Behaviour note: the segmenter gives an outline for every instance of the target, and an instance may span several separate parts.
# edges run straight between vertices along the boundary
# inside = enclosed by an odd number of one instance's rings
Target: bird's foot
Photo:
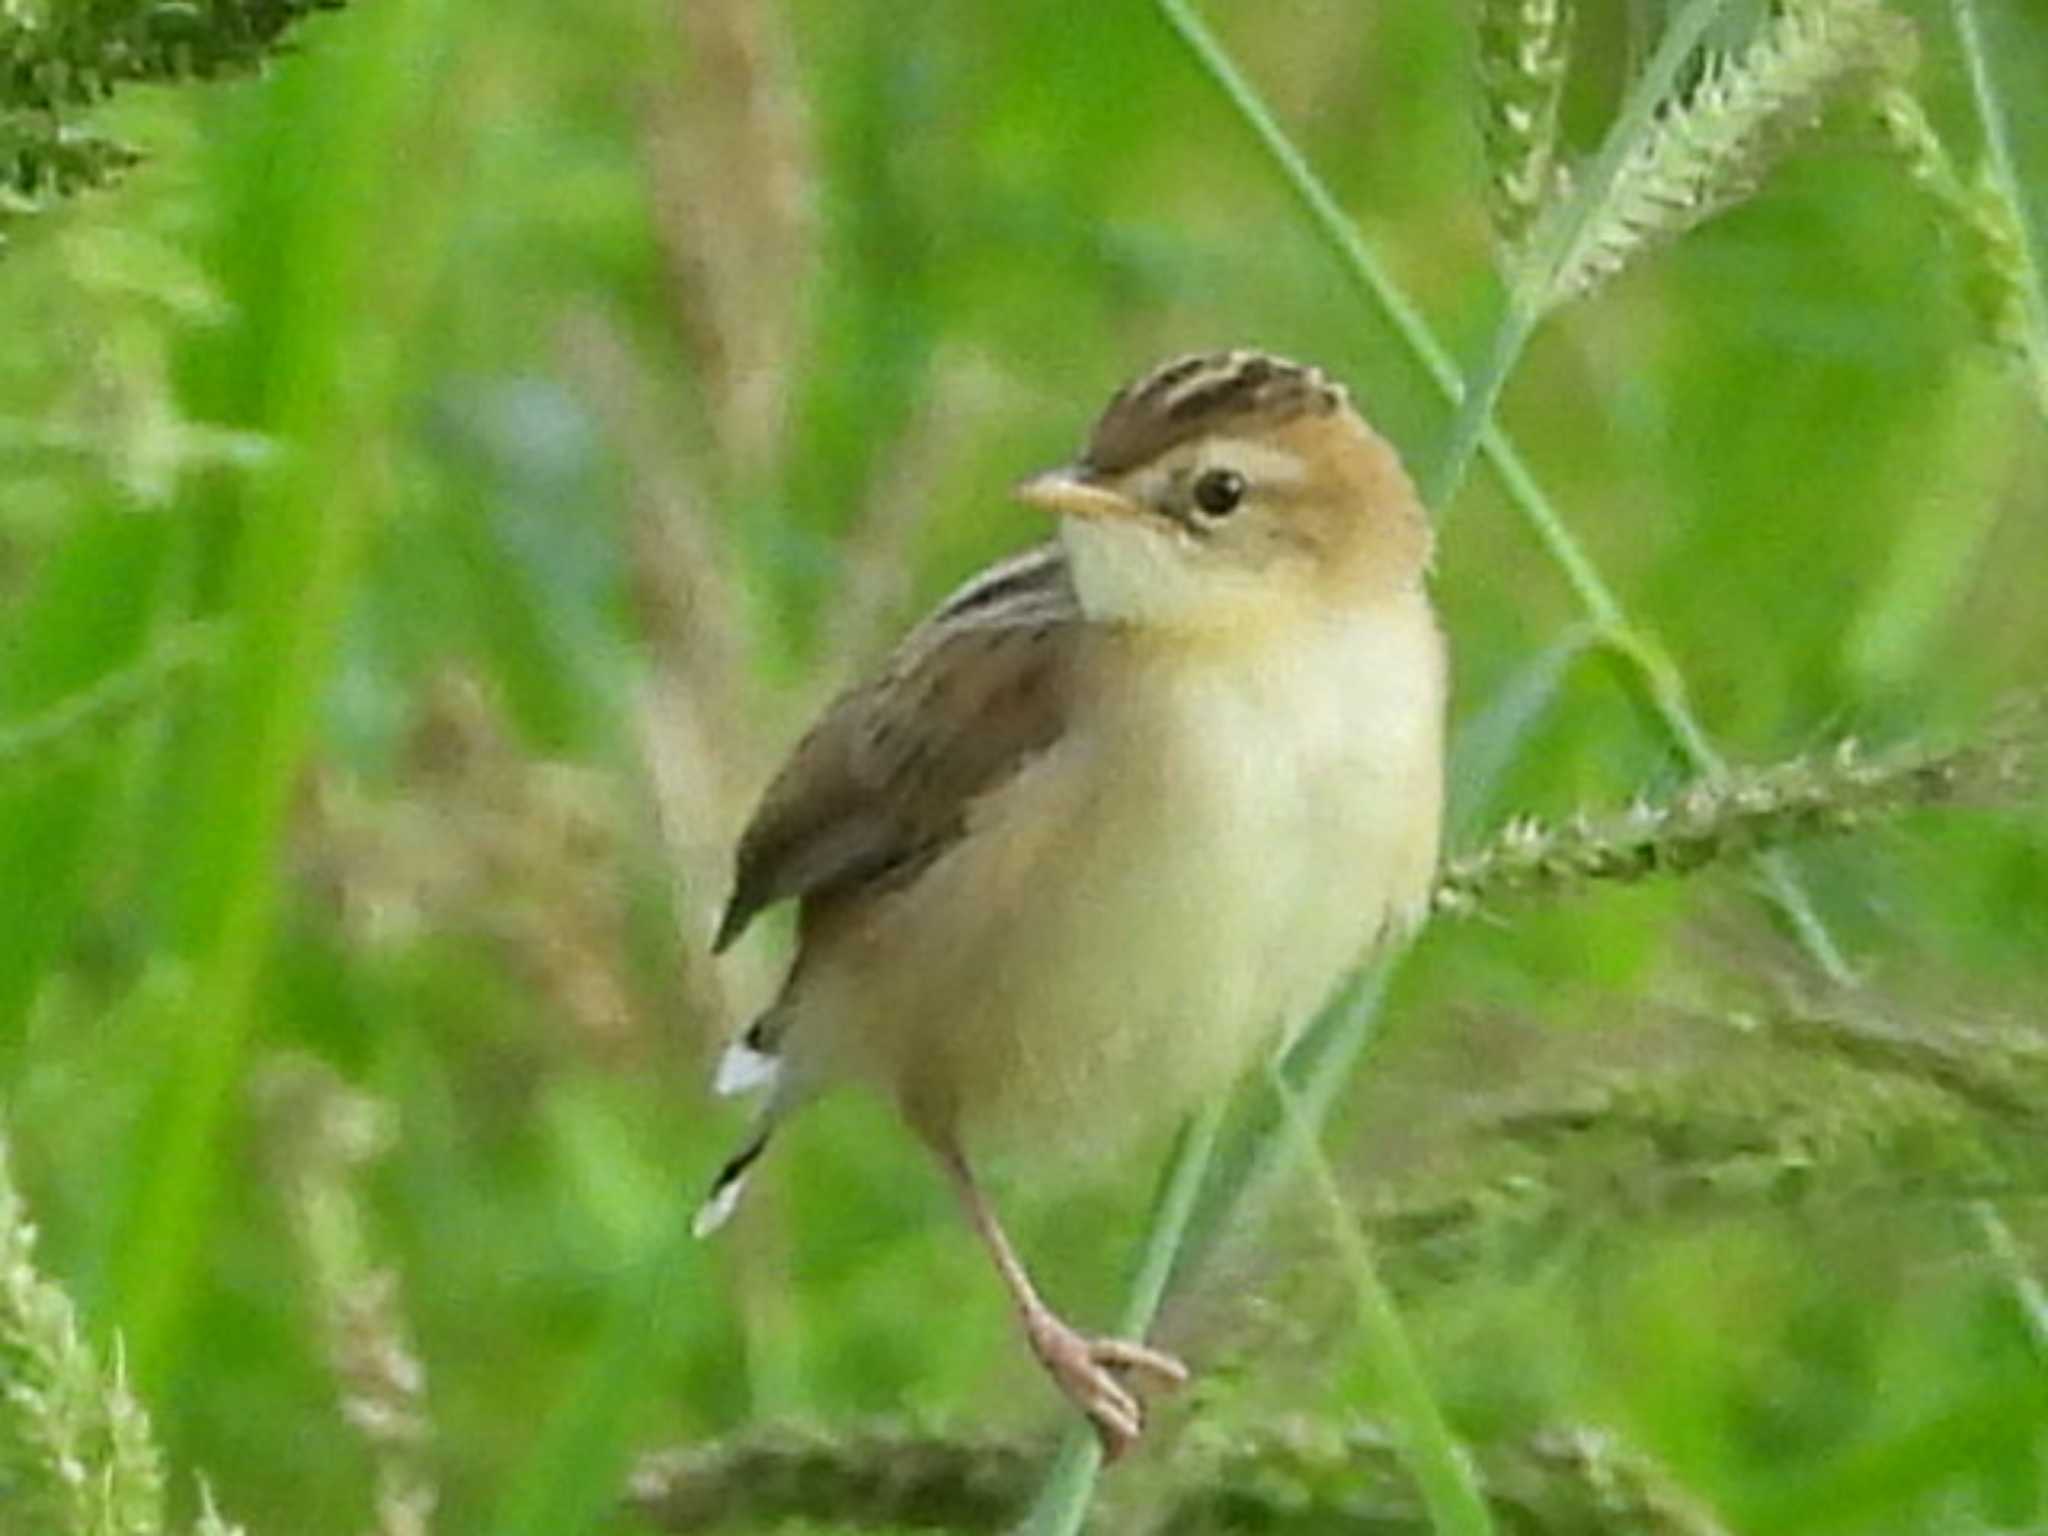
[[[1145,1405],[1126,1377],[1152,1388],[1165,1389],[1182,1386],[1191,1378],[1187,1367],[1174,1356],[1134,1340],[1085,1336],[1047,1311],[1026,1318],[1026,1329],[1032,1348],[1056,1384],[1093,1424],[1102,1442],[1106,1459],[1114,1461],[1128,1451],[1143,1434]]]

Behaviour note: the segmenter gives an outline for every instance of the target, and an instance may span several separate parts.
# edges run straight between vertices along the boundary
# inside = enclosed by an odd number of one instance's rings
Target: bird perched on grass
[[[1058,518],[1056,539],[989,568],[952,594],[878,669],[833,702],[775,777],[738,849],[736,885],[714,944],[723,950],[766,905],[799,900],[798,949],[777,1000],[725,1054],[719,1091],[769,1090],[752,1134],[719,1174],[696,1223],[701,1233],[723,1222],[778,1124],[827,1085],[861,1080],[890,1098],[948,1175],[1014,1300],[1030,1345],[1056,1384],[1091,1419],[1113,1457],[1140,1436],[1144,1405],[1132,1386],[1184,1382],[1181,1362],[1139,1341],[1088,1336],[1060,1319],[1040,1296],[974,1172],[990,1156],[1113,1156],[1135,1130],[1190,1109],[1287,1041],[1368,947],[1420,920],[1436,866],[1441,812],[1446,655],[1425,585],[1431,526],[1396,455],[1320,371],[1254,351],[1228,351],[1168,361],[1113,396],[1076,463],[1025,480],[1015,494]]]

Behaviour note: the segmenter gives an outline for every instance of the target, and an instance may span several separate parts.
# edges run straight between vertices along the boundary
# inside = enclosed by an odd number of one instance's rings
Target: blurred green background
[[[714,968],[703,948],[750,798],[819,699],[974,566],[1043,532],[1004,488],[1070,452],[1114,386],[1174,350],[1250,343],[1330,368],[1417,466],[1439,452],[1448,413],[1148,6],[735,0],[369,0],[304,24],[263,78],[123,92],[90,119],[150,151],[123,185],[8,224],[0,278],[0,1040],[5,1117],[52,1272],[125,1356],[173,1455],[254,1532],[361,1530],[376,1471],[323,1358],[319,1256],[388,1267],[425,1379],[442,1531],[642,1529],[611,1504],[635,1455],[779,1417],[847,1425],[876,1414],[1042,1434],[1057,1415],[943,1186],[876,1105],[834,1102],[784,1138],[733,1233],[695,1247],[680,1225],[742,1120],[703,1090],[716,1042],[773,984],[778,931]],[[1854,1062],[1774,1027],[1835,1000],[1735,868],[1428,933],[1405,966],[1329,1143],[1372,1225],[1454,1422],[1482,1448],[1589,1425],[1739,1532],[2048,1528],[2048,1356],[2015,1287],[2035,1238],[2043,1157],[2029,1107],[1959,1091],[1928,1060],[2036,1061],[2048,969],[2048,821],[2030,807],[1947,811],[1798,853],[1798,872],[1868,984],[1856,1006],[1928,1054]],[[1546,327],[1506,394],[1502,417],[1629,610],[1664,639],[1714,740],[1740,762],[1929,732],[1976,734],[2048,655],[2048,433],[2019,373],[1977,336],[1963,256],[1869,128],[1846,113],[1740,207]],[[1469,10],[1402,0],[1216,0],[1211,19],[1383,258],[1462,359],[1498,319]],[[1670,791],[1684,773],[1606,665],[1574,647],[1571,593],[1482,468],[1445,514],[1437,587],[1455,651],[1459,844],[1501,823]],[[1170,1305],[1164,1335],[1209,1375],[1163,1430],[1372,1411],[1314,1217],[1283,1211],[1215,1248]],[[1148,1160],[1081,1190],[1004,1189],[1049,1291],[1085,1318],[1109,1319],[1156,1171]],[[1566,137],[1589,153],[1655,28],[1655,5],[1582,5]],[[1979,140],[1945,7],[1924,4],[1919,89],[1966,166]],[[2003,1263],[1970,1212],[1995,1199],[2021,1250]],[[2015,98],[2021,146],[2046,137],[2041,94]],[[361,1199],[338,1217],[309,1188]]]

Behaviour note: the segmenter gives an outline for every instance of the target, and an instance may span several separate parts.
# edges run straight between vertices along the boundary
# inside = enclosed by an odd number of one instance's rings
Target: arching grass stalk
[[[1625,665],[1633,693],[1682,755],[1703,773],[1720,773],[1725,767],[1686,700],[1682,675],[1656,644],[1630,624],[1617,597],[1566,525],[1491,413],[1543,310],[1532,286],[1510,304],[1479,372],[1468,386],[1416,307],[1381,266],[1329,190],[1186,0],[1154,0],[1162,17],[1257,139],[1366,301],[1387,321],[1448,402],[1459,408],[1444,452],[1425,481],[1432,507],[1440,514],[1454,496],[1475,453],[1484,455],[1580,602],[1600,644]],[[1649,68],[1631,91],[1586,188],[1560,218],[1557,251],[1568,252],[1599,207],[1600,196],[1648,133],[1694,45],[1720,11],[1723,0],[1693,0],[1674,21]],[[1313,1064],[1307,1103],[1299,1107],[1300,1130],[1311,1140],[1340,1084],[1364,1047],[1383,988],[1350,989],[1352,1004],[1327,1013],[1309,1033],[1295,1059]],[[1084,1520],[1098,1463],[1070,1439],[1025,1527],[1031,1536],[1070,1536]],[[1850,975],[1847,964],[1791,872],[1772,858],[1761,862],[1767,892],[1821,968],[1838,981]],[[1389,1380],[1414,1360],[1390,1308],[1367,1326],[1367,1340]],[[1169,1193],[1203,1182],[1215,1139],[1185,1137],[1166,1182]],[[1146,1247],[1148,1262],[1177,1246],[1189,1212],[1161,1208]],[[1434,1441],[1428,1425],[1402,1424],[1404,1444],[1417,1447]],[[1445,1478],[1452,1464],[1439,1458],[1427,1469],[1415,1464],[1418,1481]],[[1431,1400],[1431,1415],[1440,1433],[1447,1435]],[[1469,1502],[1446,1494],[1462,1510]]]
[[[1494,1527],[1471,1463],[1452,1433],[1388,1289],[1380,1277],[1368,1241],[1320,1145],[1317,1126],[1294,1086],[1277,1066],[1267,1075],[1284,1123],[1330,1217],[1330,1230],[1354,1293],[1356,1321],[1396,1429],[1405,1465],[1414,1477],[1433,1525],[1442,1536],[1488,1536]]]
[[[1657,107],[1671,96],[1677,73],[1727,0],[1692,0],[1673,22],[1649,67],[1632,88],[1598,157],[1572,200],[1554,216],[1528,277],[1518,287],[1469,387],[1420,312],[1376,258],[1344,211],[1188,0],[1154,0],[1163,18],[1244,122],[1366,303],[1380,314],[1449,404],[1458,410],[1445,448],[1425,480],[1429,505],[1441,518],[1454,498],[1475,454],[1488,460],[1516,508],[1576,596],[1602,647],[1622,664],[1628,689],[1693,769],[1712,775],[1726,770],[1688,703],[1682,677],[1652,637],[1632,623],[1617,596],[1569,528],[1513,443],[1492,418],[1492,408],[1544,310],[1551,276],[1573,264],[1621,172],[1657,125]],[[1781,859],[1769,856],[1758,862],[1766,893],[1832,980],[1850,981],[1850,969]]]

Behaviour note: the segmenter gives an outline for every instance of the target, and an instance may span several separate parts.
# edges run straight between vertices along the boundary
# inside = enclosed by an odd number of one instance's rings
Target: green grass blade
[[[400,262],[385,213],[391,179],[403,174],[407,116],[425,97],[436,5],[367,7],[336,25],[278,86],[274,103],[303,162],[283,237],[292,253],[268,346],[252,360],[262,428],[286,446],[282,462],[248,489],[228,604],[234,632],[204,713],[187,834],[172,873],[171,941],[186,975],[159,1104],[140,1142],[125,1228],[118,1236],[113,1277],[118,1314],[139,1380],[160,1383],[177,1356],[222,1178],[222,1147],[249,1042],[258,1029],[253,1000],[273,929],[285,815],[311,741],[313,718],[381,493],[363,444],[378,441],[397,350],[386,338],[387,263]]]
[[[1444,1536],[1490,1536],[1494,1525],[1469,1461],[1442,1412],[1391,1295],[1379,1275],[1368,1242],[1318,1142],[1318,1132],[1299,1094],[1277,1069],[1267,1078],[1281,1107],[1282,1118],[1330,1215],[1331,1229],[1354,1290],[1359,1333],[1373,1372],[1388,1397],[1388,1407],[1405,1461],[1420,1490],[1433,1526]]]
[[[606,1512],[617,1504],[630,1460],[631,1431],[645,1407],[662,1363],[659,1342],[663,1317],[681,1290],[680,1278],[702,1267],[701,1249],[684,1221],[662,1235],[636,1264],[629,1280],[617,1288],[602,1333],[580,1369],[576,1383],[544,1427],[491,1528],[500,1536],[550,1536],[599,1528]]]

